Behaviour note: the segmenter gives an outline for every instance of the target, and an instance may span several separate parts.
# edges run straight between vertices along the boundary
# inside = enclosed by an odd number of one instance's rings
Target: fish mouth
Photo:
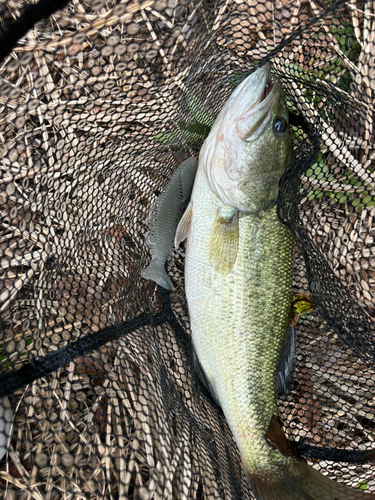
[[[280,94],[281,86],[277,76],[271,74],[271,68],[269,63],[268,63],[260,69],[258,74],[254,73],[258,78],[253,81],[249,81],[248,85],[251,91],[254,87],[258,87],[258,91],[253,96],[249,103],[249,107],[235,119],[235,129],[241,139],[247,142],[255,141],[264,131],[271,121],[275,105]]]
[[[268,96],[272,91],[276,82],[276,81],[275,77],[271,74],[270,74],[268,79],[265,85],[265,87],[261,96],[259,103],[263,102]]]

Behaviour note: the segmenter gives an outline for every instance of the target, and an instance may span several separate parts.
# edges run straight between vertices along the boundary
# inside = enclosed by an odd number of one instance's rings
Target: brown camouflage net
[[[270,59],[287,92],[296,155],[280,186],[279,214],[297,241],[293,290],[298,311],[307,313],[295,319],[297,331],[297,357],[291,392],[279,398],[279,409],[285,432],[310,465],[338,481],[375,493],[375,294],[375,166],[374,162],[375,10],[374,1],[340,1],[327,11],[327,1],[250,0],[220,1],[157,0],[133,1],[75,0],[41,20],[6,51],[5,36],[20,29],[17,20],[35,16],[35,5],[21,0],[0,3],[2,49],[6,55],[0,66],[0,221],[0,347],[0,499],[184,499],[253,499],[225,418],[198,379],[193,365],[187,306],[184,293],[184,257],[182,249],[166,262],[175,289],[170,294],[139,276],[151,257],[145,242],[149,209],[177,167],[189,156],[196,156],[220,108],[236,86],[257,65]]]

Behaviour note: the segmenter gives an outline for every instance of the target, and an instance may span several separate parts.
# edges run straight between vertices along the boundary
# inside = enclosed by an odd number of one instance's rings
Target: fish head
[[[211,189],[221,200],[224,204],[229,205],[245,213],[254,213],[260,215],[276,202],[279,181],[293,154],[293,141],[289,126],[288,112],[280,80],[270,72],[270,64],[268,63],[252,74],[239,85],[228,100],[214,124],[201,152],[205,172]]]

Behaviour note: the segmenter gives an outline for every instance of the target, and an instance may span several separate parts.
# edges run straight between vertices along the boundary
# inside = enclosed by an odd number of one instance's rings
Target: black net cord
[[[353,450],[339,449],[335,449],[322,447],[318,447],[302,443],[292,442],[293,449],[300,455],[302,455],[308,458],[313,458],[332,461],[354,463],[367,463],[371,461],[375,461],[375,451]]]
[[[169,293],[159,289],[163,299],[163,309],[159,315],[153,316],[149,313],[142,314],[119,325],[104,328],[77,341],[43,358],[33,361],[16,371],[8,372],[0,378],[0,397],[12,394],[15,390],[40,378],[54,371],[86,353],[93,351],[111,340],[115,340],[146,325],[156,326],[168,322],[185,346],[190,345],[190,340],[171,310],[169,298]],[[27,7],[21,17],[5,30],[0,37],[0,60],[8,55],[17,42],[34,24],[67,4],[68,0],[42,0],[38,4]],[[338,461],[361,463],[375,460],[375,452],[369,451],[341,450],[318,447],[297,443],[293,443],[297,452],[307,457]],[[268,60],[280,50],[278,46],[266,56]],[[333,10],[346,2],[340,1],[334,5]],[[282,43],[283,45],[290,42],[297,34]],[[315,18],[308,22],[310,26],[316,22]]]
[[[368,340],[372,335],[374,324],[357,301],[347,294],[342,292],[342,284],[329,266],[327,260],[321,253],[318,246],[306,237],[306,230],[300,215],[298,204],[295,195],[301,188],[301,177],[306,168],[306,164],[311,165],[315,163],[320,152],[320,146],[322,135],[321,122],[317,121],[314,128],[310,127],[298,115],[291,115],[293,123],[300,123],[308,137],[308,141],[300,146],[280,181],[278,200],[278,216],[282,223],[288,228],[304,259],[306,266],[310,292],[313,298],[316,308],[327,323],[343,342],[351,347],[359,358],[364,360],[369,367],[375,366],[375,349],[368,349]],[[351,311],[350,319],[345,318],[344,311]],[[331,302],[333,297],[336,303]]]
[[[183,345],[186,352],[192,352],[191,341],[173,313],[170,300],[170,292],[158,286],[158,290],[161,296],[163,305],[161,312],[156,315],[146,312],[121,324],[102,329],[62,348],[57,351],[30,363],[18,370],[8,372],[0,378],[0,398],[11,395],[14,391],[43,377],[73,361],[79,357],[99,348],[109,342],[124,336],[146,325],[156,326],[166,323],[170,325]],[[306,457],[333,461],[353,463],[366,463],[370,461],[375,461],[375,451],[349,450],[340,450],[323,447],[318,447],[292,441],[292,446],[298,454]],[[189,363],[192,369],[193,363]],[[195,376],[196,381],[200,378]]]
[[[104,345],[146,325],[156,326],[168,321],[172,313],[170,308],[169,293],[159,287],[160,293],[163,300],[163,309],[159,314],[155,315],[146,312],[119,325],[112,326],[102,329],[95,333],[86,336],[56,351],[29,363],[17,370],[13,370],[6,373],[0,377],[0,398],[10,395],[16,390],[27,384],[31,383],[43,377],[73,361],[77,358],[99,348]]]
[[[27,6],[21,16],[8,27],[0,36],[0,62],[10,53],[16,45],[19,39],[23,37],[37,22],[48,17],[58,10],[62,9],[68,4],[70,0],[41,0],[36,4]],[[289,44],[294,40],[299,37],[303,30],[316,24],[321,16],[314,16],[308,23],[299,29],[294,31],[292,35],[283,40],[281,45],[285,46]],[[328,13],[337,10],[345,4],[345,0],[338,0],[335,4],[330,6],[324,13],[324,17]],[[277,46],[269,53],[266,59],[262,62],[263,64],[271,59],[280,52],[280,46]]]
[[[0,60],[2,60],[10,54],[10,53],[17,44],[18,40],[24,36],[31,29],[32,29],[37,22],[51,15],[58,10],[62,9],[68,4],[69,0],[41,0],[36,4],[30,5],[26,7],[22,15],[7,28],[0,36]]]

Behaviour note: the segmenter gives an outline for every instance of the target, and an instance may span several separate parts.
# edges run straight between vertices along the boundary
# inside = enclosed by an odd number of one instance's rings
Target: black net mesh
[[[1,215],[0,350],[0,497],[8,499],[254,499],[242,470],[239,454],[224,416],[200,381],[193,363],[188,311],[184,291],[184,250],[177,251],[165,264],[175,289],[169,293],[139,275],[151,258],[145,240],[150,207],[184,159],[198,154],[214,120],[234,88],[260,64],[270,60],[286,91],[296,153],[281,183],[278,203],[279,217],[288,226],[296,242],[293,292],[309,312],[296,319],[297,353],[292,389],[277,401],[286,436],[310,465],[333,479],[375,493],[375,386],[374,353],[375,222],[374,105],[375,2],[355,0],[330,5],[322,1],[254,0],[216,1],[162,0],[130,1],[100,0],[34,4],[21,0],[1,3],[0,130],[1,151],[0,206]]]

